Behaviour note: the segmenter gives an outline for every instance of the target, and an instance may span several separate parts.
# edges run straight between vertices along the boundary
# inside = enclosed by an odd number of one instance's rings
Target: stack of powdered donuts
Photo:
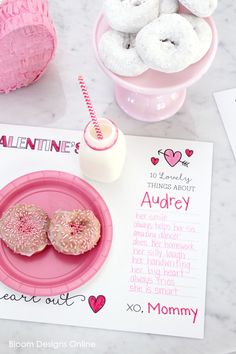
[[[79,255],[91,250],[96,246],[101,236],[100,223],[92,211],[90,210],[56,211],[50,219],[46,212],[36,205],[18,204],[4,212],[0,221],[0,237],[11,250],[18,254],[29,257],[44,250],[46,246],[51,244],[58,252],[68,255]]]
[[[151,69],[166,73],[172,73],[179,72],[203,58],[210,48],[212,41],[212,31],[210,26],[204,18],[211,16],[217,6],[217,0],[104,0],[104,7],[103,11],[110,28],[101,38],[99,45],[99,51],[100,57],[106,67],[114,73],[122,76],[135,77],[145,72],[146,70]],[[188,10],[188,14],[178,13],[180,5]]]

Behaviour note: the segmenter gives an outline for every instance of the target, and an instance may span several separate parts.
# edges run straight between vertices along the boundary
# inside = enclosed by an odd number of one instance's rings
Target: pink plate
[[[97,191],[89,184],[76,176],[62,172],[54,171],[40,171],[23,176],[15,180],[2,189],[0,195],[0,215],[11,206],[19,203],[34,204],[43,208],[50,216],[55,211],[59,209],[69,210],[78,209],[89,209],[93,211],[101,223],[102,231],[102,236],[97,246],[92,251],[80,256],[66,256],[55,251],[53,247],[49,246],[43,252],[29,258],[15,254],[0,240],[0,280],[9,287],[19,292],[35,296],[54,296],[71,291],[81,286],[94,276],[102,266],[108,255],[112,241],[112,220],[108,209],[104,201]]]

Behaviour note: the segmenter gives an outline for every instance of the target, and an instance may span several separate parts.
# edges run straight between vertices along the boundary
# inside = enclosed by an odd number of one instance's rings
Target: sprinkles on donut
[[[82,210],[64,211],[58,210],[60,211],[55,212],[51,219],[49,228],[49,232],[48,236],[50,240],[53,247],[60,253],[68,255],[79,255],[89,251],[94,248],[97,244],[101,236],[101,228],[100,223],[94,214],[91,210]]]
[[[49,218],[45,211],[38,207],[34,205],[19,204],[10,208],[5,212],[4,212],[0,221],[0,237],[8,247],[16,253],[29,257],[36,253],[43,251],[48,244],[47,232],[49,223]]]

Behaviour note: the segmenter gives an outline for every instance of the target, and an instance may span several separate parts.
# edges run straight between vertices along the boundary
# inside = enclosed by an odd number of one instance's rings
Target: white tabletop
[[[52,353],[65,353],[63,349],[54,350],[37,348],[33,350],[9,348],[8,342],[14,340],[19,342],[30,341],[57,342],[84,341],[96,343],[96,349],[67,349],[66,353],[103,353],[116,354],[125,353],[144,354],[225,354],[236,350],[236,206],[236,164],[221,120],[212,96],[213,92],[236,86],[236,44],[235,39],[236,3],[231,0],[220,0],[218,9],[214,16],[218,28],[220,40],[218,54],[209,72],[197,83],[188,90],[187,99],[181,110],[172,118],[161,123],[149,124],[133,120],[120,110],[114,100],[112,83],[104,74],[98,66],[95,59],[91,40],[94,23],[101,9],[102,0],[50,0],[50,11],[56,25],[58,37],[58,48],[56,58],[42,79],[34,85],[7,95],[0,95],[0,123],[31,125],[72,129],[82,129],[87,118],[87,112],[82,101],[76,78],[79,72],[86,77],[90,91],[100,115],[111,117],[120,127],[127,134],[210,141],[214,142],[215,146],[209,253],[206,307],[205,340],[194,340],[145,334],[139,334],[41,324],[36,324],[4,320],[0,320],[0,353]]]

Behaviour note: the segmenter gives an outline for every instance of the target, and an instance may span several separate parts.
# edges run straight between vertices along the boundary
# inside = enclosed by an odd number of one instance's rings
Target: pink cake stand
[[[94,35],[94,47],[97,60],[103,71],[115,82],[115,95],[118,105],[130,116],[138,120],[150,122],[154,122],[163,120],[172,116],[182,107],[186,97],[186,89],[200,79],[207,71],[211,65],[217,51],[218,39],[216,27],[212,19],[208,18],[207,20],[211,27],[213,32],[213,39],[211,47],[202,60],[191,66],[181,72],[172,74],[167,74],[152,70],[149,70],[140,76],[131,78],[119,76],[113,73],[104,66],[99,56],[98,49],[98,44],[102,35],[109,27],[103,15],[100,15],[95,26]]]

